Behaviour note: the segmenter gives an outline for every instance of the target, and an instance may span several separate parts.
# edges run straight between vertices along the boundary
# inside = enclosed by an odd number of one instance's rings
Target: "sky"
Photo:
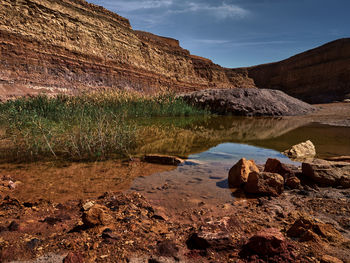
[[[249,66],[273,62],[285,59],[296,54],[340,38],[350,37],[350,0],[187,0],[87,0],[90,2],[104,7],[129,19],[131,24],[134,29],[146,31],[159,35],[178,39],[182,47],[189,50],[193,54],[205,57],[222,66],[231,68]]]

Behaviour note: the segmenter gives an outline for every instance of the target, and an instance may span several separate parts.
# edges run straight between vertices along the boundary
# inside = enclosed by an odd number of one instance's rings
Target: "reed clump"
[[[6,155],[12,155],[16,158],[66,158],[74,160],[89,160],[104,159],[110,157],[128,157],[136,147],[138,124],[138,118],[151,117],[167,117],[201,115],[208,114],[204,111],[194,108],[172,94],[161,94],[154,96],[149,96],[136,93],[129,93],[117,91],[107,92],[99,91],[75,96],[61,95],[50,97],[44,95],[33,97],[20,98],[5,102],[0,104],[0,118],[1,126],[5,131],[2,138],[11,142],[10,152],[8,149]]]

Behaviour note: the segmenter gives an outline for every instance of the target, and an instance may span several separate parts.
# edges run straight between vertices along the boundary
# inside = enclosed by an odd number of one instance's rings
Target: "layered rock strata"
[[[249,68],[228,69],[215,64],[211,60],[190,54],[190,52],[180,47],[179,41],[145,32],[133,30],[128,20],[101,7],[88,3],[83,0],[2,0],[0,4],[0,99],[30,94],[63,92],[70,93],[84,89],[129,89],[151,93],[167,90],[178,92],[186,92],[211,88],[248,88],[255,87],[281,90],[292,96],[311,103],[327,102],[350,99],[350,39],[342,39],[303,53],[283,61]]]
[[[328,43],[322,46],[302,53],[280,62],[256,66],[248,69],[249,73],[249,77],[253,78],[257,86],[261,88],[274,89],[279,89],[294,97],[310,103],[323,103],[335,101],[342,101],[350,98],[350,38],[345,38]]]
[[[213,63],[207,59],[191,55],[187,50],[181,48],[178,41],[173,39],[157,36],[146,32],[136,31],[132,29],[128,20],[103,8],[88,3],[82,0],[4,0],[0,3],[0,93],[2,97],[6,97],[47,92],[71,92],[75,90],[101,88],[107,88],[132,89],[147,92],[154,92],[169,89],[175,91],[188,91],[211,87],[254,87],[253,81],[247,77],[247,71],[243,69],[225,69]]]

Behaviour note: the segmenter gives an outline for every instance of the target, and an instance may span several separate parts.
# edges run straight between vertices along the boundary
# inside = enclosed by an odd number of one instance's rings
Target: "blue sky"
[[[209,58],[214,62],[226,67],[238,67],[256,65],[281,60],[339,38],[350,37],[350,0],[187,0],[88,0],[89,2],[100,5],[129,19],[133,28],[146,31],[160,35],[178,39],[182,47],[188,49],[193,54]]]

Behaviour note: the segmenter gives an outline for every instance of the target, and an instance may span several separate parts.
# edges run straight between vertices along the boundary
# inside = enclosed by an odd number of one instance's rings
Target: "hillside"
[[[254,79],[257,86],[261,88],[279,89],[290,95],[298,98],[310,103],[323,103],[340,100],[341,101],[347,98],[350,99],[350,38],[336,40],[322,46],[302,53],[280,62],[256,66],[248,69],[250,77]]]

